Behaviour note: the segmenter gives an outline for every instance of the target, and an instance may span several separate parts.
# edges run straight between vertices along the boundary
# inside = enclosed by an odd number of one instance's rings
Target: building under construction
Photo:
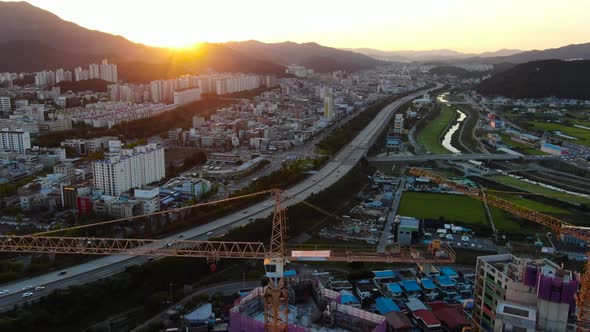
[[[289,281],[288,331],[355,331],[362,332],[375,331],[384,332],[387,328],[386,317],[347,305],[342,304],[341,293],[325,288],[320,280],[314,276],[298,279],[294,278]],[[265,332],[264,315],[264,287],[257,287],[248,294],[236,300],[234,307],[230,310],[230,332],[255,331]]]
[[[486,331],[514,330],[531,331],[541,330],[546,331],[566,331],[574,322],[576,309],[575,296],[579,283],[575,274],[546,259],[539,259],[535,260],[519,258],[508,254],[481,256],[477,258],[474,320]]]

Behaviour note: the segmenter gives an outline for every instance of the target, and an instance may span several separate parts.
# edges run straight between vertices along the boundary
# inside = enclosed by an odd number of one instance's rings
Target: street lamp
[[[170,282],[169,285],[169,295],[170,303],[172,303],[172,286],[174,285],[173,282]]]

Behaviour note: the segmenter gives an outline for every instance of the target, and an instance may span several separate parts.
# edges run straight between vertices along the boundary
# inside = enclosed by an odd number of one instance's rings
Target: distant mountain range
[[[159,78],[175,77],[182,74],[207,72],[284,73],[285,66],[292,63],[301,64],[321,72],[339,69],[350,70],[364,69],[378,65],[381,61],[357,53],[326,47],[313,43],[298,44],[289,42],[273,44],[266,44],[254,41],[223,43],[204,43],[189,49],[178,51],[165,48],[153,47],[131,42],[123,37],[84,28],[71,22],[64,21],[54,14],[24,2],[0,2],[0,71],[36,71],[44,69],[71,68],[78,66],[86,66],[103,58],[107,58],[119,66],[119,78],[129,81],[147,81]]]
[[[367,55],[381,60],[407,62],[414,61],[424,62],[437,61],[458,60],[477,57],[485,58],[489,57],[508,56],[523,52],[521,50],[511,49],[503,49],[493,52],[485,52],[480,54],[470,53],[464,53],[447,49],[434,50],[416,51],[407,50],[397,51],[385,51],[367,48],[358,48],[356,49],[344,49],[351,51]]]
[[[340,69],[353,71],[370,68],[380,64],[380,61],[368,56],[359,53],[322,46],[316,43],[305,43],[299,44],[291,42],[275,43],[264,43],[257,41],[251,40],[243,42],[229,42],[225,44],[227,46],[246,55],[285,65],[292,64],[299,64],[321,72],[332,71]]]
[[[465,62],[473,62],[493,64],[502,63],[522,63],[540,60],[551,60],[549,59],[566,60],[575,59],[590,60],[590,43],[584,43],[582,44],[574,44],[552,49],[527,51],[507,56],[497,56],[484,58],[478,57],[464,59]]]
[[[582,44],[574,44],[552,49],[540,50],[524,51],[513,49],[503,49],[493,52],[486,52],[479,54],[475,54],[463,53],[447,49],[420,51],[383,51],[365,48],[361,49],[346,49],[363,54],[382,60],[409,62],[409,61],[426,62],[443,62],[448,64],[467,63],[500,64],[498,63],[512,63],[516,64],[540,60],[558,59],[560,60],[579,59],[590,60],[590,43],[584,43]]]
[[[546,60],[542,60],[520,64],[512,68],[499,73],[486,80],[482,81],[476,88],[477,91],[485,95],[499,95],[512,98],[541,98],[554,96],[560,98],[590,99],[590,60],[578,61]]]

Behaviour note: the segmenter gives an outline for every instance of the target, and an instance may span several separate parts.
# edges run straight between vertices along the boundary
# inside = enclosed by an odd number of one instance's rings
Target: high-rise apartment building
[[[539,259],[535,260],[518,258],[510,254],[482,256],[477,258],[473,318],[485,331],[567,331],[568,322],[575,316],[575,295],[578,288],[578,281],[573,273],[546,259]]]
[[[189,103],[197,101],[201,99],[201,89],[199,88],[190,88],[188,89],[180,90],[174,92],[174,104],[181,105],[189,104]]]
[[[90,64],[89,67],[88,71],[89,73],[89,79],[96,79],[100,78],[100,68],[98,64]]]
[[[57,83],[61,82],[65,80],[65,72],[63,68],[58,68],[55,73],[55,77],[56,83]]]
[[[29,132],[22,130],[10,130],[5,128],[0,130],[0,150],[9,151],[15,151],[20,154],[24,154],[27,149],[31,149],[31,143],[30,136]]]
[[[404,119],[403,114],[397,113],[399,114],[395,114],[395,116],[393,132],[397,134],[401,134],[403,133],[404,125]]]
[[[333,120],[335,115],[334,114],[333,96],[330,94],[324,97],[324,117],[329,120]]]
[[[74,81],[78,81],[82,80],[82,71],[83,71],[81,67],[76,67],[74,70],[74,76],[73,74]]]
[[[133,188],[140,188],[147,184],[158,181],[165,177],[164,148],[159,147],[155,144],[150,144],[143,146],[139,146],[132,149],[121,149],[121,141],[109,141],[109,151],[106,155],[105,159],[97,161],[93,163],[94,184],[95,188],[102,189],[105,195],[115,196],[120,194]]]
[[[73,81],[73,79],[72,72],[68,70],[64,72],[64,81],[68,81],[69,82]]]
[[[0,113],[2,113],[5,115],[11,112],[11,101],[9,96],[0,96]]]
[[[100,66],[100,79],[102,79],[106,81],[116,83],[118,80],[117,69],[117,65],[113,64],[109,64],[107,59],[103,59]]]

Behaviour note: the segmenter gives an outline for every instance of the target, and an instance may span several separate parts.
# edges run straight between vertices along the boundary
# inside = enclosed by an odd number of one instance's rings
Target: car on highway
[[[35,287],[35,291],[41,291],[45,289],[45,287],[43,286],[37,286],[39,287]]]
[[[28,285],[24,287],[23,286],[22,290],[28,290],[33,288],[33,286],[32,285]]]
[[[59,276],[67,274],[67,271],[62,271],[58,273],[58,277]]]
[[[249,221],[253,221],[256,219],[254,217],[250,217],[249,220]]]
[[[213,231],[210,231],[205,234],[208,236],[213,235]]]
[[[185,235],[181,234],[176,237],[178,238],[183,238],[184,236]]]
[[[5,289],[1,291],[0,290],[0,295],[3,295],[9,293],[9,290]]]
[[[248,210],[245,210],[241,213],[244,214],[248,213]]]
[[[34,295],[32,292],[25,292],[27,293],[23,293],[22,297],[25,298],[26,298],[30,297]]]

